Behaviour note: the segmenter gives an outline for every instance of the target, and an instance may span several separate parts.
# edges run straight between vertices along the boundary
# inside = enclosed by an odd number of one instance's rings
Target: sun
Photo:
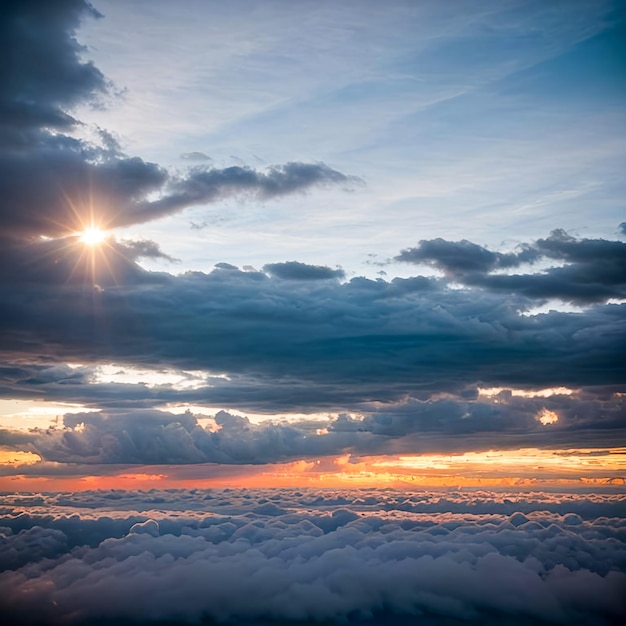
[[[96,246],[100,244],[104,241],[106,237],[106,233],[98,227],[88,227],[80,234],[79,239],[83,244],[90,246]]]

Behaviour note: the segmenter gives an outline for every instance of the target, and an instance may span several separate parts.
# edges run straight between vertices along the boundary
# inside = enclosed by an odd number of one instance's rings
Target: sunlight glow
[[[93,369],[92,383],[97,384],[115,383],[120,384],[140,384],[149,388],[170,387],[177,390],[196,389],[213,386],[215,382],[224,379],[228,380],[227,376],[196,370],[153,369],[141,368],[130,365],[112,363],[99,365]]]
[[[106,237],[106,233],[98,227],[93,226],[89,227],[86,227],[80,236],[80,241],[84,244],[90,246],[96,246],[100,244],[104,241]]]
[[[264,465],[234,465],[220,468],[218,472],[213,464],[200,464],[177,466],[139,466],[132,472],[114,465],[104,472],[105,466],[99,466],[99,473],[89,474],[34,476],[26,474],[0,476],[0,490],[15,490],[18,483],[20,490],[61,490],[110,489],[193,488],[338,487],[414,489],[418,486],[444,488],[514,487],[528,489],[542,489],[550,487],[596,487],[622,489],[626,482],[626,448],[545,450],[532,448],[514,450],[495,450],[454,454],[437,454],[372,457],[354,457],[348,454],[336,457],[325,457]],[[12,450],[0,462],[21,465],[37,465],[36,455],[15,457]],[[56,468],[59,464],[47,462],[41,466]]]
[[[510,388],[499,387],[483,388],[478,387],[478,392],[480,396],[492,397],[498,395],[502,392],[510,393],[511,396],[515,396],[527,398],[538,398],[536,397],[547,398],[556,395],[564,395],[571,396],[576,390],[564,387],[559,387],[529,390]]]
[[[0,448],[0,466],[6,465],[10,465],[14,467],[30,465],[42,462],[41,456],[28,451],[18,451],[2,447],[4,448]]]
[[[560,420],[556,412],[544,408],[536,415],[535,419],[543,425],[545,426],[556,423]]]

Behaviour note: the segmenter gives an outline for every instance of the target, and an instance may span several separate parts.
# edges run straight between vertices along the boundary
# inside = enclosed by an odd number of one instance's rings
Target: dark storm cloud
[[[96,129],[97,143],[77,139],[73,134],[82,125],[70,114],[75,105],[104,98],[112,90],[99,70],[81,58],[85,50],[76,40],[75,32],[82,18],[99,16],[85,0],[61,0],[57,2],[25,0],[21,2],[6,2],[0,10],[0,40],[3,61],[0,78],[0,238],[3,242],[26,241],[39,236],[63,236],[93,220],[102,227],[136,224],[179,211],[193,204],[210,202],[242,193],[261,198],[271,198],[308,189],[317,184],[346,184],[355,180],[322,164],[291,163],[271,167],[264,173],[240,166],[221,169],[196,168],[186,176],[174,177],[158,165],[122,154],[114,138],[103,129]],[[151,192],[161,196],[154,203],[147,200]]]
[[[523,316],[518,312],[535,304],[532,300],[471,289],[448,289],[444,280],[418,277],[388,281],[355,278],[348,282],[309,279],[338,277],[332,269],[296,263],[274,264],[263,268],[268,272],[244,271],[222,262],[209,274],[194,272],[178,276],[144,271],[131,258],[162,253],[149,242],[119,243],[111,239],[101,251],[77,252],[75,246],[59,251],[57,241],[34,242],[20,264],[6,265],[2,321],[5,334],[2,353],[5,366],[0,372],[0,393],[10,397],[68,400],[102,408],[112,415],[85,418],[85,431],[44,433],[29,442],[47,461],[109,463],[263,463],[349,451],[362,454],[518,447],[609,446],[623,439],[623,404],[616,394],[624,380],[624,305],[597,305],[582,312]],[[185,402],[263,412],[359,411],[364,418],[343,418],[329,425],[328,433],[318,435],[305,425],[272,424],[263,429],[236,418],[226,418],[218,435],[166,414],[146,420],[136,410],[170,402]],[[146,367],[205,371],[205,379],[189,387],[98,382],[92,363],[106,361]],[[495,404],[477,399],[476,386],[543,388],[553,386],[584,387],[588,390],[572,398],[534,399],[503,397]],[[578,259],[593,255],[553,236],[540,244],[551,253]],[[546,428],[535,419],[543,408],[559,413],[559,423]],[[63,365],[63,360],[86,363],[79,369]],[[372,408],[374,402],[388,402],[387,409]],[[93,267],[88,254],[101,254]],[[436,399],[443,392],[454,394],[448,399]]]
[[[88,270],[72,270],[75,260],[46,265],[48,273],[32,274],[33,283],[11,282],[11,271],[4,282],[2,358],[7,369],[0,372],[3,395],[83,401],[148,406],[150,402],[184,401],[259,411],[309,411],[332,407],[346,410],[370,401],[397,401],[406,396],[424,400],[444,391],[462,395],[477,385],[530,388],[623,385],[624,376],[625,321],[623,305],[598,305],[580,313],[553,312],[532,317],[518,314],[533,301],[494,294],[446,288],[443,283],[426,279],[368,280],[360,277],[345,283],[333,280],[283,280],[263,273],[220,267],[208,274],[195,272],[177,276],[147,272],[114,250],[108,255],[112,269],[102,262],[94,289]],[[35,382],[43,370],[64,361],[87,363],[110,361],[152,368],[170,368],[228,374],[228,378],[211,379],[196,389],[177,390],[171,387],[119,386],[67,384],[60,373],[58,382]]]
[[[39,494],[4,497],[5,518],[0,519],[3,547],[0,577],[0,608],[11,623],[63,624],[142,623],[195,623],[208,620],[226,623],[307,623],[404,624],[416,621],[427,626],[469,624],[595,624],[607,626],[626,617],[624,598],[626,555],[623,539],[623,506],[612,496],[536,493],[523,497],[513,492],[405,492],[401,491],[307,490],[213,490]],[[120,509],[115,515],[103,512],[114,506]]]
[[[370,389],[372,400],[386,388],[391,394],[458,389],[479,381],[495,386],[510,385],[538,387],[565,385],[620,384],[623,380],[624,317],[622,305],[595,306],[580,314],[553,312],[535,317],[518,314],[533,302],[485,293],[478,298],[472,290],[424,289],[423,281],[375,281],[359,278],[347,282],[298,280],[286,281],[260,273],[218,268],[208,274],[197,272],[176,276],[146,272],[120,256],[110,254],[119,265],[121,277],[102,264],[102,275],[112,273],[104,291],[97,293],[80,283],[17,288],[6,294],[3,304],[5,318],[5,363],[13,350],[27,358],[41,353],[73,361],[109,359],[148,365],[227,372],[234,375],[271,377],[279,384],[338,386],[349,394],[355,385]]]
[[[264,265],[262,270],[273,276],[287,280],[323,280],[341,278],[345,278],[345,272],[341,269],[334,269],[324,266],[310,265],[295,261],[274,263]]]
[[[394,260],[405,262],[430,265],[443,271],[446,275],[463,284],[495,291],[521,295],[538,300],[558,299],[579,304],[605,301],[611,298],[626,299],[626,244],[619,241],[609,241],[602,239],[576,239],[560,229],[556,229],[546,238],[520,246],[520,251],[513,253],[493,252],[468,241],[451,242],[441,239],[421,241],[417,247],[402,251]],[[534,263],[541,260],[558,262],[564,265],[545,269],[540,272],[523,274],[491,273],[497,270],[516,268],[524,263]]]

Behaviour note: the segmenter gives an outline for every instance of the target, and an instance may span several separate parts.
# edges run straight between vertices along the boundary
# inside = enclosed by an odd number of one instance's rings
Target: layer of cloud
[[[623,540],[623,503],[613,496],[578,496],[571,494],[460,493],[367,491],[195,491],[108,492],[4,497],[5,517],[1,520],[3,544],[0,602],[4,615],[16,622],[91,624],[101,620],[136,620],[147,623],[170,619],[189,624],[206,618],[235,624],[249,620],[273,623],[346,620],[376,624],[412,617],[429,624],[569,623],[582,622],[608,626],[626,617],[624,598],[626,555]]]
[[[271,464],[336,455],[424,454],[530,448],[543,449],[609,448],[625,438],[626,402],[619,393],[600,397],[590,393],[531,397],[514,396],[507,390],[493,396],[468,399],[449,397],[431,400],[406,399],[397,403],[361,405],[361,413],[287,420],[269,419],[257,424],[240,415],[220,410],[211,417],[193,415],[190,411],[180,414],[143,408],[105,409],[100,412],[68,413],[55,427],[30,429],[27,433],[0,429],[0,445],[38,455],[45,463],[29,468],[47,474],[47,463],[77,464],[76,471],[84,474],[86,465],[117,464],[158,465],[214,463],[244,465]],[[2,474],[19,474],[29,471],[23,465],[3,468]],[[541,478],[559,478],[559,474],[543,468]],[[599,466],[596,470],[605,477],[616,472]],[[124,386],[113,386],[111,393],[116,396],[124,392]],[[539,474],[534,468],[524,473],[529,478]],[[588,465],[581,472],[593,472],[593,465]],[[66,383],[80,385],[80,381],[68,379]]]
[[[427,279],[395,279],[389,282],[356,278],[346,283],[326,280],[283,280],[258,272],[219,267],[209,274],[197,272],[176,276],[145,271],[120,254],[109,254],[106,262],[98,263],[95,283],[106,288],[94,293],[90,263],[80,263],[40,257],[41,275],[32,272],[35,256],[25,268],[13,266],[5,281],[11,284],[28,270],[36,285],[14,288],[4,296],[2,316],[5,331],[4,362],[37,363],[40,353],[75,362],[113,361],[229,374],[231,380],[215,385],[206,395],[225,405],[229,388],[262,402],[264,396],[301,406],[310,401],[319,406],[344,401],[390,400],[445,391],[459,392],[471,385],[544,388],[621,384],[624,378],[623,357],[623,305],[598,305],[579,313],[552,312],[531,317],[519,314],[535,304],[524,298],[446,288],[445,284]],[[76,280],[60,282],[62,274]]]

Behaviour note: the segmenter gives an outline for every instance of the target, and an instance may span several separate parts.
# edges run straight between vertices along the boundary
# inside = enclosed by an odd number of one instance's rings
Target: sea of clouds
[[[5,624],[223,624],[336,623],[456,625],[460,624],[619,624],[626,620],[626,498],[618,493],[592,494],[486,491],[396,491],[384,489],[342,490],[194,490],[108,491],[44,494],[10,494],[2,496],[0,512],[0,610]]]

